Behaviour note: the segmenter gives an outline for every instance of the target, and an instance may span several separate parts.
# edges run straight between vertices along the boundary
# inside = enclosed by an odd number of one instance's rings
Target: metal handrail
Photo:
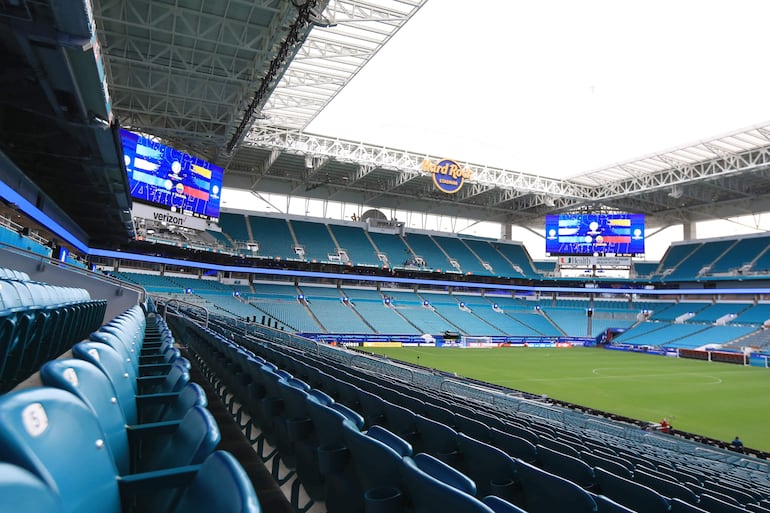
[[[153,300],[160,304],[165,304],[163,316],[164,321],[166,321],[169,310],[172,306],[171,305],[175,302],[179,305],[185,305],[194,309],[196,308],[204,312],[204,321],[203,328],[207,330],[209,322],[209,310],[203,306],[176,298],[167,298],[157,297]],[[184,318],[184,316],[175,313],[171,313],[172,316]]]

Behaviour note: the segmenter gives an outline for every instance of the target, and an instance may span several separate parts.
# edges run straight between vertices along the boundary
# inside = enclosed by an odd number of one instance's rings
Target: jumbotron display
[[[634,256],[644,254],[645,249],[644,238],[644,214],[602,214],[597,214],[570,214],[550,215],[546,216],[545,230],[546,234],[546,252],[553,256],[562,255],[601,255]]]
[[[218,221],[220,210],[220,199],[223,177],[223,169],[206,161],[121,128],[121,135],[125,165],[127,170],[129,185],[132,197],[138,201],[151,204],[173,212],[214,221]]]

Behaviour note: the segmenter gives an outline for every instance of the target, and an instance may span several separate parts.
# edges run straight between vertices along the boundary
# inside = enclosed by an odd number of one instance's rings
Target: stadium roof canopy
[[[99,74],[89,81],[72,69],[78,65],[76,51],[99,50],[108,93],[102,100],[123,126],[153,135],[170,144],[202,156],[226,168],[225,187],[345,202],[541,227],[544,214],[599,209],[647,213],[650,227],[770,211],[770,125],[757,127],[565,179],[547,178],[523,171],[492,168],[481,163],[457,162],[473,171],[473,175],[455,195],[437,190],[430,173],[420,169],[424,159],[440,161],[444,156],[419,154],[419,147],[407,149],[385,148],[374,142],[347,141],[304,132],[309,123],[417,11],[427,0],[176,0],[93,0],[92,14],[85,0],[53,4],[45,1],[4,3],[0,15],[15,32],[7,32],[2,44],[12,53],[17,70],[4,84],[7,138],[15,138],[16,157],[24,162],[25,171],[38,170],[32,178],[87,231],[103,242],[126,233],[126,185],[109,147],[113,143],[96,130],[105,117],[96,116],[88,101],[100,96]],[[41,165],[34,127],[14,135],[13,128],[35,125],[31,119],[56,119],[57,130],[47,137],[79,155],[67,156],[67,165],[77,164],[78,173],[51,173],[54,161]],[[72,33],[80,30],[85,38],[91,20],[96,23],[97,45],[77,45]],[[47,76],[38,89],[24,88],[22,79],[41,72]],[[105,211],[116,213],[112,222],[122,230],[111,230]],[[87,137],[71,128],[76,117]],[[74,140],[93,140],[88,150]],[[53,145],[45,152],[61,154]]]
[[[419,170],[423,159],[441,160],[443,156],[419,154],[419,148],[383,148],[374,141],[349,141],[303,132],[310,122],[417,10],[426,0],[311,1],[301,4],[264,0],[253,2],[187,0],[181,3],[110,0],[95,1],[95,16],[105,47],[114,111],[123,123],[203,154],[226,168],[225,183],[227,187],[354,203],[383,208],[411,210],[541,227],[544,214],[571,211],[603,209],[646,213],[650,227],[743,215],[768,209],[770,194],[770,127],[758,127],[561,180],[519,171],[490,168],[481,163],[462,162],[474,175],[457,194],[446,194],[435,187],[430,173]]]

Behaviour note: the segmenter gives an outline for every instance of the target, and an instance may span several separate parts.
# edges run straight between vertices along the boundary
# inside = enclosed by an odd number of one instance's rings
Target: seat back
[[[538,462],[543,469],[575,483],[584,488],[588,489],[592,487],[594,483],[594,471],[588,464],[577,458],[542,445],[537,445]]]
[[[91,363],[98,367],[110,380],[115,390],[117,397],[125,416],[127,424],[136,424],[138,416],[136,401],[136,381],[128,369],[129,365],[121,355],[110,346],[103,343],[90,341],[77,343],[72,349],[73,356]]]
[[[599,467],[595,469],[596,481],[601,493],[620,503],[634,510],[644,511],[654,513],[666,513],[669,509],[669,501],[653,489],[643,485],[615,475]]]
[[[399,470],[404,452],[409,445],[405,443],[392,446],[385,442],[388,438],[381,436],[379,440],[376,433],[372,436],[360,431],[350,423],[344,422],[342,426],[342,432],[345,445],[351,453],[352,461],[356,468],[358,477],[364,491],[376,487],[384,487],[401,488]],[[396,436],[391,434],[392,440],[397,440]],[[373,426],[370,430],[374,430]]]
[[[204,406],[193,406],[183,418],[174,433],[169,436],[152,440],[146,445],[146,449],[142,451],[142,458],[139,464],[140,470],[146,471],[200,464],[214,451],[221,438],[219,429],[213,416]]]
[[[576,484],[563,478],[520,460],[516,460],[516,469],[517,477],[521,485],[521,491],[524,503],[523,507],[530,513],[550,513],[554,511],[570,511],[576,513],[587,513],[596,511],[597,506],[590,494]]]
[[[404,458],[401,468],[403,481],[410,497],[415,513],[433,513],[437,511],[443,511],[455,513],[493,513],[492,509],[474,497],[435,478],[420,469],[412,458]]]
[[[58,496],[37,477],[23,468],[7,463],[0,463],[0,505],[0,513],[59,513],[63,512],[63,506]]]
[[[456,463],[459,456],[459,452],[457,444],[457,433],[451,428],[441,423],[425,417],[421,415],[416,415],[416,421],[418,433],[412,447],[416,453],[423,452],[434,456],[448,464],[452,465]]]
[[[672,498],[670,502],[671,506],[670,513],[705,513],[708,511],[699,507],[676,498]]]
[[[77,359],[62,359],[47,362],[40,370],[40,376],[43,384],[49,386],[65,390],[75,395],[87,405],[98,419],[102,427],[108,444],[113,454],[120,475],[126,475],[130,470],[130,456],[125,416],[109,378],[94,365],[83,360]]]
[[[217,512],[240,513],[258,513],[262,511],[257,497],[250,480],[243,469],[234,457],[225,451],[216,451],[205,460],[190,485],[185,489],[176,505],[169,513],[206,513]]]
[[[600,494],[601,495],[595,495],[594,499],[597,505],[597,513],[634,513],[634,510],[620,504],[605,496]]]
[[[741,511],[745,511],[745,508],[721,499],[707,493],[705,493],[700,496],[699,506],[708,511],[714,513],[736,513]]]
[[[117,513],[121,511],[120,499],[117,481],[117,472],[111,452],[98,421],[89,408],[73,394],[62,390],[44,387],[19,390],[0,397],[0,460],[20,466],[33,473],[61,498],[65,513],[91,513],[97,504],[100,511],[106,513]]]
[[[157,419],[152,419],[158,421],[165,421],[178,420],[182,419],[191,408],[195,406],[200,406],[205,408],[208,404],[208,400],[204,389],[199,384],[192,382],[188,382],[183,388],[175,400],[163,408]]]
[[[477,487],[477,496],[482,497],[494,495],[507,500],[514,499],[515,469],[515,463],[513,459],[500,449],[470,437],[461,432],[458,436],[461,458],[459,466],[463,473],[475,482]]]
[[[626,466],[618,462],[598,454],[582,451],[580,455],[581,460],[585,462],[592,467],[601,467],[619,476],[629,479],[633,478],[633,472]]]
[[[494,446],[502,450],[513,458],[517,458],[532,464],[536,460],[537,454],[536,446],[528,440],[517,435],[508,433],[495,428],[491,428],[490,433],[491,439]]]
[[[637,469],[634,473],[633,480],[651,488],[666,497],[671,498],[675,497],[691,504],[698,504],[698,498],[692,490],[672,479],[664,479],[656,475],[654,475],[641,469]]]

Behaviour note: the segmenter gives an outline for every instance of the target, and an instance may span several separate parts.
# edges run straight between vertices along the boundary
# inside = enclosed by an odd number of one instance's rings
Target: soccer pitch
[[[405,347],[401,348],[367,348],[372,352],[405,361],[500,385],[650,422],[658,422],[664,417],[668,418],[674,428],[729,442],[738,434],[748,447],[770,452],[770,369],[599,349],[577,348],[472,348]]]

